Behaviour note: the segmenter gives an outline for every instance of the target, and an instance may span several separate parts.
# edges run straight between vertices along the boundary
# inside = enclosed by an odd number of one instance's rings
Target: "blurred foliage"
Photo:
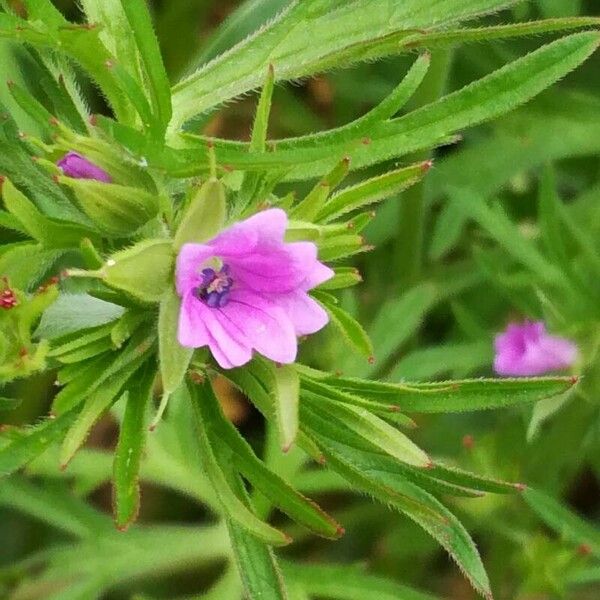
[[[418,412],[411,438],[437,462],[480,474],[482,481],[434,479],[445,502],[475,539],[497,600],[592,599],[600,596],[600,162],[600,56],[598,52],[572,73],[556,73],[559,83],[508,114],[464,130],[460,119],[422,146],[413,146],[370,160],[379,149],[377,136],[351,159],[365,168],[348,174],[348,185],[432,158],[435,164],[423,181],[404,191],[394,187],[361,234],[375,250],[352,257],[364,283],[341,292],[339,305],[364,325],[374,349],[374,363],[353,350],[331,326],[303,347],[305,362],[323,370],[399,383],[492,376],[493,338],[509,319],[536,318],[578,342],[582,356],[574,371],[583,375],[580,384],[567,393],[532,404],[495,411]],[[16,475],[0,480],[0,596],[8,598],[176,598],[236,599],[241,592],[217,497],[199,457],[183,453],[188,440],[204,435],[217,446],[228,429],[218,410],[203,409],[200,422],[214,425],[202,434],[193,431],[182,395],[173,397],[166,420],[149,436],[140,466],[142,500],[138,524],[122,535],[111,520],[112,453],[125,409],[122,402],[98,423],[66,471],[58,471],[59,450],[52,448]],[[222,377],[216,387],[222,410],[273,472],[335,516],[333,525],[326,520],[308,523],[321,530],[343,524],[346,534],[334,543],[317,537],[294,524],[284,527],[297,543],[278,552],[290,599],[469,599],[477,596],[434,539],[400,513],[367,500],[338,473],[306,464],[299,449],[282,456],[277,431],[232,384]],[[405,54],[357,64],[351,55],[346,69],[315,68],[316,76],[292,71],[293,84],[277,82],[273,95],[268,139],[302,136],[355,121],[392,93],[417,56]],[[289,4],[286,0],[248,0],[244,3],[206,0],[154,0],[153,19],[169,79],[174,83],[248,36]],[[437,46],[432,40],[432,65],[421,88],[400,112],[400,117],[486,76],[547,42],[550,35]],[[30,423],[49,411],[56,371],[5,385],[0,411],[11,444],[21,434],[8,425]],[[257,98],[247,94],[215,111],[192,114],[198,98],[187,99],[184,122],[191,133],[249,142]],[[538,0],[523,2],[478,22],[483,26],[583,15],[600,17],[596,0]],[[323,434],[317,441],[333,465],[337,451],[336,424],[344,420],[332,407],[323,420],[314,397],[320,381],[307,370],[301,412]],[[303,197],[339,156],[327,155],[285,169],[297,169],[276,188],[280,198],[293,189]],[[0,58],[4,73],[18,86],[28,85],[27,67],[10,42],[1,41]],[[25,131],[43,137],[38,121],[3,86],[0,101]],[[60,266],[64,253],[56,248],[51,256],[26,256],[12,280],[19,289],[27,267],[45,275],[44,258]],[[260,565],[266,551],[234,524],[229,533]],[[66,202],[60,193],[47,194],[37,193],[38,208],[50,217]],[[276,502],[254,489],[250,495],[258,516],[267,520]],[[80,310],[99,329],[116,317],[97,305]],[[93,112],[109,114],[107,102],[78,74],[78,86],[93,97]],[[191,140],[185,169],[205,169],[199,141]],[[84,20],[78,3],[62,0],[54,3],[72,21]],[[0,222],[3,244],[23,243],[23,233]],[[60,435],[58,420],[39,422],[33,435]],[[530,486],[523,494],[503,494],[500,479]],[[11,156],[13,172],[27,178],[22,156]],[[250,81],[232,95],[245,94],[263,84]],[[469,401],[484,403],[485,394],[476,389]],[[376,473],[394,480],[394,466]],[[240,460],[215,452],[215,462]],[[238,475],[238,497],[249,499]],[[221,92],[218,79],[206,94]],[[271,520],[277,527],[284,521],[278,513]],[[232,145],[232,161],[243,153]],[[16,409],[7,398],[23,400]],[[373,468],[357,461],[359,471]]]

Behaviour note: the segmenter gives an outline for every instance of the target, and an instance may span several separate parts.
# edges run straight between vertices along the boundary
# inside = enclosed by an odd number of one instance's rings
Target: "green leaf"
[[[34,335],[43,338],[52,339],[86,329],[98,326],[115,321],[123,315],[124,309],[120,306],[93,297],[86,294],[73,294],[61,293],[57,301],[46,310]]]
[[[213,445],[220,444],[225,444],[230,450],[224,453],[230,457],[229,462],[235,466],[253,486],[291,518],[318,535],[331,539],[337,539],[344,530],[332,518],[321,510],[315,503],[301,495],[256,457],[250,446],[241,436],[234,427],[224,416],[215,397],[205,397],[199,406]]]
[[[100,3],[96,0],[81,0],[81,5],[86,14],[88,23],[101,25],[99,38],[106,47],[115,57],[120,64],[130,72],[131,76],[135,78],[139,85],[143,85],[143,76],[140,65],[140,58],[134,34],[126,16],[121,0],[104,0]]]
[[[488,41],[533,35],[598,26],[600,25],[600,17],[567,17],[502,25],[474,28],[464,28],[455,30],[441,31],[415,36],[415,44],[423,45],[429,48],[454,44],[481,41]]]
[[[562,538],[579,545],[586,545],[596,557],[600,559],[600,531],[590,523],[581,518],[548,495],[532,488],[527,488],[522,495],[531,509],[551,528],[559,534]]]
[[[261,92],[254,120],[249,148],[250,152],[264,152],[266,143],[270,111],[275,78],[273,65],[271,63],[267,69],[267,74]]]
[[[115,63],[112,55],[100,40],[97,28],[69,24],[62,16],[46,22],[42,19],[34,22],[28,22],[8,14],[0,14],[0,36],[25,41],[37,47],[53,49],[67,54],[84,67],[98,84],[119,118],[128,123],[134,123],[135,119],[130,102],[136,104],[138,110],[147,116],[148,110],[141,106],[137,94],[141,93],[139,88],[124,69]],[[128,98],[123,94],[123,90],[127,91]]]
[[[346,311],[340,308],[323,295],[316,292],[312,292],[327,311],[333,323],[341,333],[345,341],[360,354],[370,359],[373,357],[374,351],[372,343],[368,335],[360,324]]]
[[[415,444],[406,435],[373,414],[365,408],[340,403],[325,397],[312,393],[307,390],[302,392],[302,400],[310,412],[320,414],[335,423],[341,432],[348,429],[356,434],[370,445],[406,464],[422,468],[430,468],[432,464],[431,458]]]
[[[248,151],[252,153],[260,153],[265,152],[269,120],[274,83],[274,69],[270,63],[267,70],[267,74],[261,92],[254,119]],[[253,205],[256,200],[260,200],[268,195],[262,195],[261,187],[267,182],[267,172],[244,172],[239,193],[236,200],[236,212],[241,213],[248,207]]]
[[[306,414],[307,424],[311,422],[311,430],[322,447],[328,461],[338,473],[348,480],[354,489],[359,489],[373,496],[383,503],[389,504],[401,511],[421,526],[445,548],[477,590],[487,598],[492,598],[486,573],[474,543],[465,529],[455,516],[430,494],[392,470],[385,462],[378,468],[378,456],[365,453],[365,449],[356,447],[352,438],[342,438],[335,427],[331,429],[331,421],[326,417],[319,417],[314,412],[312,416]],[[333,432],[333,438],[325,430],[329,427]],[[366,455],[373,458],[365,461]]]
[[[168,289],[160,303],[158,327],[160,372],[164,392],[168,395],[172,394],[182,383],[193,353],[193,349],[182,347],[177,338],[178,319],[180,310],[180,300],[174,289]]]
[[[316,216],[318,222],[328,222],[338,218],[349,212],[359,209],[380,201],[392,195],[397,194],[420,181],[431,166],[431,162],[427,161],[422,163],[387,172],[383,174],[342,190],[331,197]]]
[[[54,132],[51,124],[53,116],[31,93],[12,81],[8,81],[8,88],[11,95],[15,101],[23,110],[27,114],[34,120],[41,131],[45,139],[49,139]]]
[[[16,409],[22,403],[22,399],[17,399],[5,397],[0,397],[0,411],[10,411]]]
[[[348,360],[341,366],[343,370],[352,372],[365,376],[371,376],[388,361],[393,357],[395,352],[414,335],[421,325],[427,313],[439,300],[439,291],[433,283],[422,283],[407,291],[398,298],[388,300],[381,308],[368,330],[369,336],[373,343],[376,362],[366,364]]]
[[[305,145],[301,137],[278,141],[276,152],[259,155],[250,155],[244,150],[245,146],[228,143],[221,146],[215,141],[221,161],[235,168],[263,169],[267,167],[289,168],[287,179],[306,179],[327,172],[335,163],[337,157],[348,154],[355,169],[431,147],[447,139],[458,130],[492,119],[506,113],[529,100],[554,83],[588,58],[598,46],[598,34],[592,31],[569,36],[547,45],[511,63],[489,75],[435,102],[399,118],[379,124],[371,129],[371,142],[367,147],[355,139],[355,146],[350,148],[347,142],[339,145],[316,145],[308,139]],[[191,150],[193,136],[185,136],[190,149],[168,152],[168,160],[144,149],[150,163],[155,162],[167,169],[167,162],[174,161],[168,168],[176,172],[194,173],[199,168],[206,169],[205,147],[207,142],[201,138],[195,143],[196,148]]]
[[[326,204],[326,200],[330,193],[346,176],[350,167],[350,158],[344,157],[332,170],[323,177],[307,195],[304,199],[293,208],[290,215],[293,219],[304,221],[314,221],[323,210]]]
[[[298,584],[310,596],[325,597],[334,600],[365,600],[369,599],[386,600],[436,600],[433,596],[399,584],[390,579],[368,574],[359,567],[349,565],[305,564],[287,562],[282,566],[287,579]]]
[[[293,365],[280,365],[276,366],[263,360],[263,364],[269,367],[272,376],[273,386],[271,390],[271,394],[274,400],[280,443],[283,452],[287,452],[295,442],[299,427],[298,420],[298,408],[300,387],[300,383],[298,373]]]
[[[264,380],[270,381],[272,376],[268,373],[264,374],[264,369],[260,368],[260,363],[254,361],[244,368],[223,370],[222,375],[247,396],[265,418],[275,423],[276,419],[274,403],[273,399],[262,382]],[[297,443],[306,453],[318,463],[323,463],[323,455],[313,441],[308,438],[301,430],[297,437]]]
[[[327,290],[335,290],[353,286],[362,282],[362,278],[358,270],[353,267],[334,267],[335,275],[331,279],[321,284],[318,289]]]
[[[250,600],[288,600],[285,583],[272,548],[268,546],[252,535],[248,534],[246,529],[238,525],[232,520],[228,522],[229,536],[246,596]]]
[[[27,291],[32,291],[40,284],[44,277],[48,276],[56,263],[65,253],[65,249],[47,249],[40,245],[28,243],[24,244],[4,245],[2,254],[0,256],[0,273],[9,278],[14,287]]]
[[[408,412],[443,413],[474,411],[511,407],[530,403],[568,392],[578,381],[576,377],[558,377],[461,380],[435,383],[407,383],[397,384],[372,382],[353,378],[340,378],[332,377],[324,381],[357,395],[379,402],[393,404]]]
[[[85,397],[83,406],[79,415],[65,436],[61,448],[59,459],[61,468],[65,469],[77,451],[85,441],[94,425],[118,398],[123,387],[134,374],[147,357],[142,355],[110,377],[106,377],[106,373],[103,374],[104,384]],[[122,397],[127,397],[128,394],[126,390]]]
[[[117,353],[109,353],[95,357],[79,365],[70,365],[60,370],[58,378],[61,383],[68,383],[53,399],[53,409],[55,413],[59,414],[78,404],[97,390],[102,389],[107,393],[110,386],[104,385],[115,376],[124,375],[124,371],[129,371],[130,376],[140,362],[154,349],[155,333],[151,330],[149,334],[142,330],[135,334],[124,349]],[[70,377],[64,377],[65,371],[69,373]],[[122,380],[121,386],[126,381]],[[115,381],[115,385],[119,382]]]
[[[62,364],[68,364],[79,363],[114,349],[113,348],[112,342],[108,336],[106,336],[101,339],[90,342],[70,352],[63,353],[56,357]]]
[[[152,107],[156,114],[160,129],[155,134],[163,135],[172,114],[170,84],[163,62],[158,41],[155,35],[151,19],[146,2],[142,0],[122,0],[121,4],[129,22],[139,49],[139,53],[147,78]]]
[[[226,100],[240,95],[259,86],[268,64],[274,64],[277,80],[294,79],[369,58],[404,51],[401,40],[417,30],[430,27],[443,28],[446,24],[466,19],[502,8],[511,2],[499,0],[479,0],[475,2],[443,3],[436,7],[435,26],[430,14],[419,10],[419,0],[407,0],[400,5],[391,0],[382,0],[377,11],[373,11],[370,0],[356,0],[350,4],[324,3],[314,0],[306,0],[291,4],[257,34],[246,39],[226,55],[218,57],[175,86],[173,93],[173,121],[170,127],[173,131],[190,118]],[[314,43],[306,44],[305,39],[310,39]]]
[[[95,328],[81,330],[74,334],[54,338],[50,352],[47,354],[50,356],[60,356],[64,354],[69,354],[86,346],[109,336],[113,324],[109,324]]]
[[[140,503],[139,474],[141,459],[144,448],[147,429],[145,415],[152,396],[152,388],[155,376],[154,367],[145,370],[136,381],[128,385],[127,391],[126,408],[120,428],[119,437],[114,457],[113,470],[113,497],[114,513],[116,525],[119,530],[126,530],[137,517]]]
[[[386,464],[380,469],[371,464],[364,462],[364,450],[338,442],[339,434],[335,433],[333,438],[325,434],[322,428],[330,423],[327,418],[315,421],[313,413],[311,428],[328,459],[337,472],[350,482],[353,487],[372,495],[383,503],[390,504],[400,510],[422,527],[446,549],[475,588],[487,598],[492,598],[488,578],[474,543],[465,529],[452,513],[427,492],[393,472]]]
[[[272,545],[287,545],[291,540],[287,535],[264,522],[255,515],[238,496],[229,483],[224,472],[224,466],[220,464],[215,453],[206,424],[202,419],[201,404],[204,400],[196,390],[196,388],[191,388],[190,393],[198,436],[198,442],[204,469],[228,518],[246,531],[265,543]],[[212,394],[208,384],[203,384],[202,389],[202,395]]]
[[[543,257],[531,242],[525,238],[516,225],[512,223],[500,206],[488,208],[483,200],[467,190],[454,190],[451,194],[452,201],[459,210],[474,220],[499,244],[515,259],[528,268],[546,282],[555,284],[564,282],[564,276],[561,271]]]
[[[27,464],[45,451],[49,446],[62,437],[66,431],[76,419],[79,410],[74,409],[55,418],[47,419],[28,429],[24,430],[24,433],[0,448],[0,476],[10,475]]]
[[[0,488],[0,504],[18,510],[70,534],[81,538],[97,536],[108,529],[110,525],[105,516],[80,499],[76,497],[65,489],[47,485],[43,487],[30,483],[25,478],[12,477],[2,481]]]

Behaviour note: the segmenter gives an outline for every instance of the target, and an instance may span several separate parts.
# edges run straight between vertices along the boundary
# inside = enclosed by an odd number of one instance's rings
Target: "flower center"
[[[225,306],[229,301],[230,290],[233,284],[233,280],[230,275],[230,270],[229,265],[225,264],[218,270],[211,268],[206,268],[202,270],[202,282],[194,291],[194,295],[208,306],[212,308],[219,308]]]

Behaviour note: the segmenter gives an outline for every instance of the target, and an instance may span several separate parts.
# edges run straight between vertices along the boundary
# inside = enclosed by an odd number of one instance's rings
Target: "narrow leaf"
[[[205,471],[225,512],[229,519],[260,540],[271,545],[286,545],[291,541],[288,536],[259,519],[244,503],[238,496],[231,487],[213,449],[206,424],[203,420],[200,405],[204,400],[194,388],[190,390],[191,400],[195,418],[195,422],[198,434],[198,442]],[[212,394],[208,383],[202,386],[202,395]]]
[[[114,456],[113,469],[113,501],[115,522],[118,529],[122,531],[127,529],[137,517],[140,502],[139,473],[142,454],[144,448],[147,429],[145,419],[146,412],[151,399],[154,380],[154,368],[147,367],[137,380],[128,386],[125,412],[121,424],[118,441]]]
[[[25,431],[19,436],[0,448],[0,477],[10,475],[27,464],[45,451],[48,447],[61,438],[77,417],[78,410],[74,409],[53,419],[47,419]]]

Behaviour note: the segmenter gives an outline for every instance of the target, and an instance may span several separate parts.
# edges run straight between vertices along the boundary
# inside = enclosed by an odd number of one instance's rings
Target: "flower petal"
[[[217,255],[224,258],[246,255],[265,246],[270,247],[274,245],[283,244],[283,240],[287,226],[287,215],[282,209],[270,209],[258,213],[247,219],[233,225],[216,236],[210,243]]]
[[[212,339],[209,345],[217,362],[224,368],[238,367],[250,361],[252,357],[252,347],[239,332],[235,323],[221,317],[221,309],[210,308],[199,301],[202,306],[202,312],[205,325]]]
[[[213,257],[213,250],[209,245],[189,243],[183,245],[178,255],[176,263],[176,287],[179,295],[183,297],[188,294],[202,282],[201,266],[209,259]]]
[[[293,325],[283,309],[274,302],[248,290],[234,290],[231,294],[231,298],[228,304],[219,310],[220,319],[226,319],[232,328],[236,328],[239,336],[261,354],[277,362],[284,363],[294,362],[297,354],[297,339]]]
[[[575,344],[566,339],[549,335],[546,331],[545,325],[542,321],[534,322],[526,321],[522,324],[514,323],[509,324],[505,332],[495,337],[495,346],[496,354],[494,362],[494,370],[499,374],[505,376],[533,376],[568,367],[576,360],[578,350]]]
[[[179,316],[177,337],[180,344],[185,347],[196,348],[209,345],[211,338],[208,331],[205,326],[202,317],[202,303],[190,293],[185,296],[182,301]]]
[[[294,327],[296,335],[300,336],[314,333],[326,326],[329,321],[329,316],[325,309],[305,292],[301,290],[297,290],[287,294],[278,295],[276,302],[283,308]]]

